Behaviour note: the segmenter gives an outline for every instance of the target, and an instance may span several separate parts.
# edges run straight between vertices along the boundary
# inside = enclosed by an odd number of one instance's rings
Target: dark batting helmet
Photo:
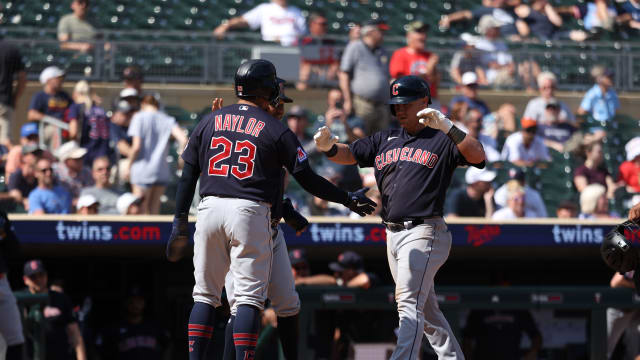
[[[431,98],[429,84],[423,79],[417,76],[409,75],[411,76],[404,76],[395,80],[390,87],[390,99],[389,101],[391,112],[395,117],[395,114],[394,104],[405,104],[413,102],[413,101],[427,97],[428,99],[428,104],[431,104]]]
[[[639,264],[638,250],[632,247],[632,243],[631,238],[640,236],[640,225],[633,221],[625,221],[616,227],[607,234],[603,240],[601,247],[601,254],[603,259],[608,266],[614,270],[623,273],[636,269]]]
[[[237,97],[244,98],[260,97],[272,102],[276,99],[280,91],[280,89],[276,75],[276,70],[273,64],[266,60],[259,59],[257,60],[249,60],[239,66],[235,75],[235,92]]]

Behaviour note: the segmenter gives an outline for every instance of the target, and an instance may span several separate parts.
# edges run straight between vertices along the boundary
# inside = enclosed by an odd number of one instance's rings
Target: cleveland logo
[[[438,155],[426,150],[404,147],[390,150],[376,156],[375,160],[376,168],[380,170],[391,163],[399,161],[407,161],[417,163],[432,169],[435,166],[438,160]]]
[[[298,147],[297,150],[297,156],[298,162],[301,162],[307,159],[307,155],[305,151],[300,147]]]

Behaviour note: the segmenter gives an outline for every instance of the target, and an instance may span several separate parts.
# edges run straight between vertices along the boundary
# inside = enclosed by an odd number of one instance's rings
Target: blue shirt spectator
[[[449,108],[452,109],[457,102],[465,102],[468,106],[469,109],[476,109],[480,111],[483,117],[491,113],[485,102],[477,98],[478,78],[475,72],[467,72],[462,75],[462,86],[460,87],[461,95],[457,95],[453,97],[449,104]]]
[[[38,92],[32,97],[29,108],[28,117],[28,121],[40,121],[45,114],[63,121],[66,111],[73,102],[71,98],[66,92],[62,90],[62,86],[64,79],[64,72],[60,69],[56,67],[48,67],[40,74],[40,81],[43,85],[43,90]]]
[[[29,194],[29,214],[66,214],[71,212],[72,200],[71,195],[64,187],[54,184],[53,170],[50,160],[43,158],[36,163],[36,177],[38,181],[38,187]]]
[[[578,112],[584,114],[590,114],[595,120],[607,122],[613,119],[620,105],[618,97],[615,91],[611,88],[604,88],[598,84],[589,89],[583,98]]]

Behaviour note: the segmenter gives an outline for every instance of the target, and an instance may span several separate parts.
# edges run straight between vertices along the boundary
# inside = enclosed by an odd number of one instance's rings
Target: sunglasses
[[[40,169],[39,167],[38,171],[43,173],[47,172],[51,172],[53,171],[52,167],[47,167],[49,168],[44,168]]]

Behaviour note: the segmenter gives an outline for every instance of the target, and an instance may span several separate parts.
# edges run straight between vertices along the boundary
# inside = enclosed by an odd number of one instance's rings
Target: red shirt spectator
[[[625,148],[627,155],[627,160],[620,165],[619,170],[619,177],[627,186],[629,192],[640,192],[640,137],[635,137],[626,144]]]

